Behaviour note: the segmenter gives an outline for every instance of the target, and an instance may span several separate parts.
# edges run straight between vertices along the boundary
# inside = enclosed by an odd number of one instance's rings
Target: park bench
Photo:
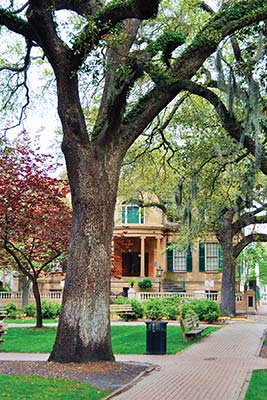
[[[2,336],[6,333],[7,329],[7,325],[3,323],[3,319],[7,316],[7,312],[4,308],[4,307],[0,305],[0,343],[4,341],[3,340]]]
[[[1,304],[0,306],[0,321],[1,321],[7,316],[7,312]]]
[[[113,314],[128,314],[132,312],[132,305],[130,304],[110,304],[110,313]]]
[[[5,333],[6,334],[7,329],[7,325],[2,323],[2,321],[0,321],[0,343],[4,341],[2,337]]]
[[[193,338],[197,336],[203,332],[207,327],[199,326],[199,319],[197,315],[198,314],[192,314],[184,318],[180,318],[180,325],[184,339],[184,343],[188,343],[188,338]]]

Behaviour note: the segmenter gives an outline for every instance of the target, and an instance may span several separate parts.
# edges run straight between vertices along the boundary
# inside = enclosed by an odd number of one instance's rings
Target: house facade
[[[220,293],[221,287],[221,270],[222,266],[220,246],[216,240],[212,238],[206,242],[198,241],[186,249],[178,251],[176,243],[179,233],[177,225],[168,222],[163,212],[158,207],[151,207],[143,208],[134,203],[125,203],[118,201],[116,209],[113,245],[114,263],[116,272],[112,278],[111,288],[112,292],[119,293],[129,286],[129,279],[134,277],[137,282],[148,276],[153,280],[153,290],[169,291],[209,293]]]
[[[168,221],[164,213],[157,207],[142,207],[134,203],[125,203],[118,200],[115,213],[113,243],[113,267],[111,283],[111,292],[115,294],[125,293],[130,286],[130,279],[136,280],[135,290],[139,290],[137,283],[145,278],[151,278],[153,284],[152,291],[199,293],[212,293],[219,294],[221,289],[221,259],[220,248],[216,240],[212,238],[208,241],[196,241],[192,246],[182,250],[177,249],[178,226]],[[41,292],[52,294],[56,296],[61,294],[64,283],[64,272],[58,270],[40,277],[39,282]],[[13,291],[21,291],[22,283],[22,277],[14,279]]]
[[[217,241],[211,237],[207,241],[197,240],[192,246],[182,250],[177,248],[177,240],[179,233],[177,225],[167,221],[165,214],[157,207],[142,208],[137,204],[118,201],[115,214],[113,244],[113,265],[111,283],[111,294],[120,294],[127,295],[131,280],[135,279],[135,297],[142,301],[155,296],[163,297],[179,293],[179,297],[210,298],[219,302],[220,300],[222,272],[223,268],[220,247]],[[65,281],[65,273],[58,270],[40,277],[39,282],[40,290],[43,299],[61,302],[63,289]],[[255,292],[240,293],[239,283],[236,284],[237,312],[255,312]],[[22,301],[22,280],[18,277],[14,279],[13,291],[0,293],[1,305],[11,301],[21,307]],[[153,285],[150,291],[145,288],[144,292],[138,287],[137,283],[145,278],[151,278]],[[30,293],[29,302],[35,302],[31,293]]]

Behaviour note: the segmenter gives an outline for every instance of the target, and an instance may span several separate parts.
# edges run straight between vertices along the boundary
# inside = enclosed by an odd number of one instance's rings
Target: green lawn
[[[108,391],[102,391],[88,384],[74,380],[69,379],[49,378],[45,378],[37,376],[2,375],[0,375],[0,399],[23,400],[40,400],[49,399],[80,400],[84,399],[97,400],[101,399],[108,395]]]
[[[5,318],[4,321],[4,323],[9,324],[30,324],[34,326],[36,325],[36,320],[34,319],[15,319]],[[58,319],[44,319],[43,322],[44,324],[49,323],[58,323]]]
[[[267,398],[267,370],[257,370],[253,371],[252,375],[246,395],[244,400],[266,400]]]
[[[4,341],[1,346],[1,351],[10,352],[34,352],[47,353],[51,352],[56,333],[56,327],[47,327],[40,329],[23,327],[25,328],[8,328],[7,334],[4,337]],[[134,326],[127,325],[119,326],[112,326],[112,338],[113,350],[115,354],[144,354],[146,351],[146,324]],[[174,354],[184,349],[193,343],[191,341],[187,344],[183,344],[183,339],[181,331],[178,326],[167,326],[167,354]],[[209,327],[202,335],[202,337],[219,328],[217,327]]]

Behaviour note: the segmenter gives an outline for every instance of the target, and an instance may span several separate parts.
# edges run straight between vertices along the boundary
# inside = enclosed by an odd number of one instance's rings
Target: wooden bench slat
[[[3,323],[2,322],[1,320],[0,327],[0,343],[1,343],[5,340],[2,337],[3,335],[7,333],[7,331],[8,325]],[[0,316],[0,319],[2,319],[5,317],[3,315],[2,318]],[[6,317],[6,313],[5,311],[5,315]]]
[[[132,312],[132,305],[130,304],[111,304],[110,307],[110,312],[113,313],[128,313]]]
[[[195,314],[190,316],[188,316],[184,318],[185,319],[180,318],[180,324],[185,343],[189,342],[188,341],[188,337],[194,337],[198,335],[203,332],[206,328],[207,327],[199,327],[199,319],[197,315]]]
[[[7,316],[7,312],[1,304],[0,306],[0,321],[1,321]]]

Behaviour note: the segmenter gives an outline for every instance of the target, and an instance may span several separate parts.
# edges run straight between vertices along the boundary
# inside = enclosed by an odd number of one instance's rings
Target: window
[[[216,272],[221,266],[221,249],[219,244],[217,243],[199,243],[199,271],[202,272]]]
[[[186,272],[186,260],[187,252],[186,250],[182,251],[173,250],[173,272]]]
[[[171,272],[192,272],[192,254],[191,249],[189,246],[187,249],[183,251],[179,251],[175,249],[168,249],[167,252],[167,261],[168,271]]]
[[[122,208],[122,224],[143,224],[144,222],[144,216],[143,209],[137,205],[131,204],[127,205],[123,205]]]
[[[206,271],[213,271],[218,269],[218,259],[219,258],[218,251],[218,244],[216,243],[206,243]]]

